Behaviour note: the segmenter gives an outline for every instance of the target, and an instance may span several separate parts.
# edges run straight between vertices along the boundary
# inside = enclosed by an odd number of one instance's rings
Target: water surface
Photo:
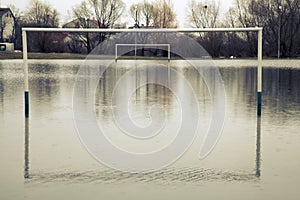
[[[300,148],[300,64],[297,60],[280,62],[269,60],[264,63],[263,77],[263,109],[261,118],[256,117],[256,70],[254,61],[217,61],[226,89],[227,111],[221,138],[211,154],[203,160],[198,159],[199,151],[211,119],[212,109],[212,101],[205,83],[192,67],[181,61],[172,61],[170,67],[184,75],[194,89],[199,103],[200,117],[199,134],[189,150],[175,163],[159,171],[133,174],[110,169],[93,159],[81,143],[74,125],[72,104],[73,88],[78,70],[83,61],[32,61],[29,66],[30,82],[30,119],[23,118],[23,74],[21,61],[0,61],[0,158],[1,162],[0,173],[0,199],[162,199],[299,199],[300,162],[299,158]],[[130,105],[133,120],[142,125],[149,123],[148,107],[159,105],[163,110],[168,122],[165,130],[167,134],[176,131],[180,117],[180,107],[174,94],[169,90],[161,86],[152,84],[141,87],[132,97]],[[124,148],[131,148],[124,138],[117,137],[118,130],[115,126],[111,109],[111,94],[118,79],[131,69],[136,69],[138,74],[143,74],[138,70],[137,65],[148,63],[141,61],[120,61],[117,69],[111,66],[100,81],[95,94],[95,111],[98,121],[109,133],[111,139]],[[167,136],[153,141],[150,145],[140,144],[145,152],[167,143]],[[154,67],[155,62],[151,61],[152,67],[145,68],[150,76],[165,76]],[[133,84],[144,77],[132,79]],[[181,85],[177,82],[178,92]]]

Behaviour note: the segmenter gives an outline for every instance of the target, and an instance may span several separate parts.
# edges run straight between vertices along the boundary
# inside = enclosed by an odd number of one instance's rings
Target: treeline
[[[278,46],[281,57],[300,57],[300,0],[235,0],[234,6],[227,11],[225,16],[221,15],[220,5],[217,0],[203,1],[190,0],[186,10],[186,27],[206,28],[229,27],[253,27],[257,26],[264,27],[264,31],[263,35],[264,39],[264,56],[275,57],[278,53]],[[138,3],[133,4],[127,10],[125,3],[121,0],[83,0],[80,4],[75,6],[69,10],[70,22],[65,24],[64,27],[83,28],[129,28],[162,28],[174,28],[178,27],[178,23],[172,0],[153,0],[155,1],[142,0]],[[30,33],[28,39],[30,51],[49,52],[60,52],[89,53],[95,47],[106,39],[112,36],[107,34],[83,33],[85,34],[51,33]],[[202,33],[191,35],[214,57],[245,57],[256,56],[257,52],[257,35],[254,33]],[[58,11],[49,4],[39,0],[33,0],[26,10],[21,13],[14,7],[11,7],[15,14],[16,18],[16,48],[21,50],[21,27],[59,27],[60,17]],[[120,23],[126,14],[133,18],[134,24]]]
[[[225,17],[220,21],[220,9],[218,4],[214,1],[203,3],[191,0],[189,6],[189,12],[188,16],[189,20],[194,27],[203,28],[208,27],[212,28],[219,27],[263,27],[264,29],[263,35],[264,39],[264,56],[277,56],[278,50],[281,57],[300,57],[300,0],[235,0],[235,5],[228,10]],[[210,34],[204,34],[199,37],[199,41],[203,43],[207,50],[214,56],[228,55],[239,56],[255,56],[257,52],[257,35],[249,33],[230,33],[228,34],[212,33]]]

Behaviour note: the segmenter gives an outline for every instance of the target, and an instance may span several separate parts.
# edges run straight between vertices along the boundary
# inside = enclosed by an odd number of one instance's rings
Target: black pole
[[[29,118],[29,92],[27,91],[25,91],[24,97],[25,97],[24,101],[25,99],[25,118]]]

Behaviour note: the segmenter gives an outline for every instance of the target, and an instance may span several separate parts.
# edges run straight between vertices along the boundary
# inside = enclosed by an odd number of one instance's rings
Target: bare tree
[[[238,26],[239,22],[238,14],[237,13],[237,9],[233,7],[230,7],[226,13],[225,14],[225,18],[224,18],[225,20],[223,21],[223,25],[226,27],[234,28]]]
[[[39,0],[32,0],[29,6],[25,11],[22,20],[22,26],[39,27],[59,27],[59,15],[58,11],[49,4],[43,2]],[[29,50],[34,51],[45,52],[58,51],[62,51],[57,49],[55,51],[54,47],[53,42],[57,42],[58,34],[51,33],[39,32],[33,33],[33,32],[28,34],[28,44]]]
[[[32,0],[30,5],[27,9],[24,14],[23,20],[28,24],[36,24],[44,26],[58,27],[59,23],[59,14],[57,10],[53,8],[50,4],[46,3],[41,2],[43,1],[37,0]]]
[[[96,28],[95,25],[91,25],[91,21],[90,20],[95,16],[89,11],[93,9],[91,7],[85,0],[78,5],[72,8],[71,13],[71,17],[76,20],[71,21],[71,27],[69,28]],[[69,48],[72,52],[78,53],[82,51],[82,44],[86,49],[87,53],[90,53],[93,48],[93,43],[95,43],[95,34],[86,32],[88,33],[72,33],[68,34],[69,40],[67,44]],[[98,24],[97,22],[97,26],[98,28]]]
[[[141,23],[142,17],[142,15],[143,3],[135,3],[137,4],[132,4],[130,7],[129,14],[130,12],[130,15],[135,22],[135,26],[139,27],[142,22]]]
[[[158,0],[154,2],[153,9],[153,26],[159,28],[176,28],[178,25],[175,12],[174,13],[174,8],[173,4],[171,0]]]
[[[153,18],[154,6],[146,0],[144,0],[143,5],[141,10],[145,25],[147,27],[151,26],[153,22]]]
[[[142,25],[142,23],[145,27],[149,27],[152,26],[158,28],[173,28],[177,27],[177,22],[173,4],[170,0],[158,0],[151,2],[151,3],[146,0],[142,1],[144,2],[141,2],[131,5],[130,10],[130,16],[135,20],[137,25]]]
[[[74,7],[71,11],[71,17],[79,22],[79,27],[84,28],[112,28],[116,27],[117,23],[120,19],[123,14],[125,9],[125,3],[121,0],[83,0],[83,2],[77,6]],[[109,34],[104,33],[100,33],[96,34],[92,33],[86,33],[84,34],[70,34],[73,41],[83,43],[86,48],[88,53],[92,50],[94,46],[104,41]],[[77,48],[77,45],[72,44],[71,46]],[[96,27],[94,26],[96,22]]]
[[[255,17],[253,13],[254,11],[254,6],[253,4],[254,0],[235,0],[235,6],[229,9],[228,13],[226,15],[226,19],[227,19],[229,23],[224,23],[225,26],[234,27],[251,27],[258,26],[259,22],[259,19]],[[249,56],[256,56],[257,52],[257,35],[253,33],[249,32],[244,32],[246,33],[233,33],[227,34],[234,38],[236,42],[237,40],[236,36],[240,37],[240,46],[236,46],[237,50],[242,45],[241,41],[245,41],[247,47],[243,48],[247,50],[246,54]]]
[[[71,13],[71,17],[77,19],[82,19],[80,18],[87,19],[91,19],[93,16],[92,12],[91,14],[91,9],[92,9],[88,4],[86,1],[81,2],[79,5],[78,5],[72,8]],[[84,20],[81,25],[85,27],[87,27],[87,24]]]
[[[144,2],[141,2],[131,5],[130,10],[129,12],[131,17],[136,21],[136,25],[141,26],[139,25],[143,25],[146,27],[150,27],[150,26],[158,28],[173,28],[177,27],[177,22],[176,15],[175,13],[173,4],[171,0],[158,0],[151,2],[151,3],[146,0],[142,1]]]
[[[247,45],[247,41],[242,38],[245,38],[245,34],[241,33],[231,32],[229,33],[224,33],[223,37],[224,45],[222,48],[222,54],[227,57],[232,57],[230,56],[238,57],[247,56],[247,55],[244,50]],[[228,9],[227,13],[225,13],[224,20],[222,23],[222,26],[231,28],[240,27],[239,22],[238,12],[236,8],[232,7]]]
[[[191,0],[189,3],[188,16],[189,21],[193,27],[202,28],[213,28],[217,27],[218,23],[219,11],[219,3],[213,0],[208,2],[209,1],[203,2],[196,2],[195,0]]]
[[[94,14],[97,20],[98,20],[98,24],[99,28],[110,28],[114,27],[116,23],[121,17],[125,9],[125,3],[121,0],[88,0],[94,11]]]
[[[188,19],[191,26],[198,28],[215,28],[220,25],[219,18],[219,3],[213,0],[213,1],[198,2],[194,0],[190,0],[188,8]],[[220,33],[210,32],[212,33],[200,33],[199,36],[198,40],[209,53],[211,56],[216,57],[220,56],[221,49],[223,44],[223,38],[224,36]]]

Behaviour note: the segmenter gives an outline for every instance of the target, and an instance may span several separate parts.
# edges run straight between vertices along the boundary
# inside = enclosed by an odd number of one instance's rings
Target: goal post
[[[171,51],[170,44],[115,44],[115,60],[117,63],[118,57],[118,47],[122,47],[131,46],[135,47],[135,58],[137,56],[136,53],[137,49],[136,48],[139,47],[167,47],[168,55],[168,62],[170,62],[171,58]]]
[[[262,99],[262,56],[263,40],[262,42],[263,34],[263,27],[235,28],[190,28],[168,29],[92,29],[84,28],[86,29],[76,28],[35,28],[23,27],[22,30],[23,57],[24,81],[24,88],[25,110],[25,117],[28,118],[29,116],[29,95],[28,72],[28,65],[27,42],[27,32],[66,32],[64,33],[71,32],[82,32],[86,33],[90,32],[99,33],[140,33],[138,32],[145,33],[187,33],[208,32],[255,32],[258,34],[257,57],[258,64],[257,73],[257,115],[261,117]]]

